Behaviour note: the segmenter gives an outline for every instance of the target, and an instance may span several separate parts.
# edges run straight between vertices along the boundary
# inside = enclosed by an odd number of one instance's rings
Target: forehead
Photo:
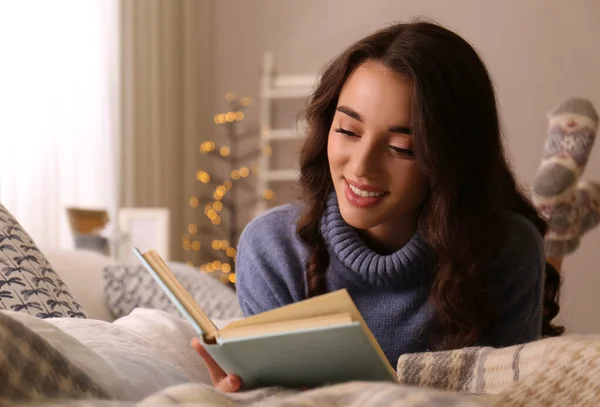
[[[413,84],[409,78],[394,71],[377,62],[367,61],[356,68],[349,77],[341,90],[338,105],[347,106],[358,112],[365,121],[383,122],[387,125],[394,125],[410,123],[412,110]]]

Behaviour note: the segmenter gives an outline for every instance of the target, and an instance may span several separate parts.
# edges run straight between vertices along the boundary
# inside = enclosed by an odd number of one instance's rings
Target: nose
[[[374,143],[370,143],[363,138],[363,140],[355,145],[351,160],[351,165],[353,174],[357,179],[364,178],[372,178],[377,174],[378,168],[381,162],[381,158],[378,153],[377,147]]]

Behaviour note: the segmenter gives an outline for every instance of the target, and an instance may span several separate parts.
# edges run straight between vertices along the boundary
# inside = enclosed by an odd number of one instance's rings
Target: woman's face
[[[340,94],[328,141],[328,156],[331,175],[338,198],[341,213],[345,221],[353,227],[364,230],[383,229],[386,234],[402,233],[407,228],[415,229],[421,205],[428,196],[428,180],[418,167],[413,150],[413,139],[411,128],[413,86],[411,81],[376,62],[365,62],[350,75]]]

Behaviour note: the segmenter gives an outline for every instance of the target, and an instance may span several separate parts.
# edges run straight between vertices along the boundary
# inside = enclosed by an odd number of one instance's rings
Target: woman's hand
[[[213,385],[218,390],[224,392],[236,392],[240,390],[242,385],[241,379],[237,376],[233,374],[226,374],[224,370],[219,366],[205,349],[197,338],[193,338],[191,345],[203,359],[209,371]]]

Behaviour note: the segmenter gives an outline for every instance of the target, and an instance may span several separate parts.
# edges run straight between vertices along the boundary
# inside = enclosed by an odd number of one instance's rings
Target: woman
[[[544,262],[543,239],[547,225],[526,197],[519,191],[503,150],[493,86],[485,67],[472,47],[459,36],[427,21],[390,26],[355,43],[328,65],[306,111],[309,133],[300,157],[301,180],[304,196],[302,205],[285,205],[265,212],[247,225],[238,244],[237,273],[238,298],[245,316],[252,315],[330,291],[346,287],[393,367],[402,353],[482,345],[503,347],[563,333],[549,323],[558,312],[557,297],[559,278],[556,270]],[[193,344],[210,368],[215,386],[224,391],[236,391],[242,386],[238,377],[224,373],[195,340]]]

